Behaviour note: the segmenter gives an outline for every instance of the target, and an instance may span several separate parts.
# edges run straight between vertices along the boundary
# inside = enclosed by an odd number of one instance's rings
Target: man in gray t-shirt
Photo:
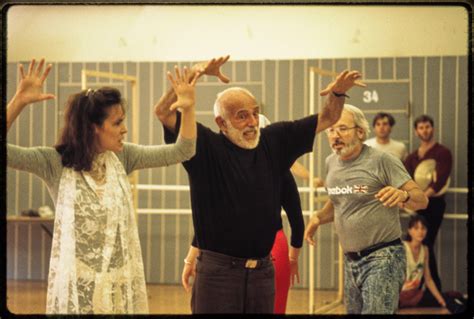
[[[320,225],[334,221],[336,232],[345,255],[344,260],[344,297],[348,314],[394,314],[398,307],[399,294],[405,278],[406,264],[405,252],[400,240],[401,231],[398,207],[405,207],[415,210],[426,207],[428,200],[419,187],[411,178],[400,161],[392,155],[379,151],[363,143],[369,133],[369,125],[362,111],[354,106],[345,104],[341,117],[338,122],[326,130],[330,145],[334,153],[326,159],[327,174],[326,185],[329,198],[323,208],[312,216],[305,230],[305,239],[314,246],[313,236]]]

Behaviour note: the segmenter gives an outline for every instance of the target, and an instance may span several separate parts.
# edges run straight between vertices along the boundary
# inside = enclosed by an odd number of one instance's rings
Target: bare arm
[[[401,187],[402,190],[407,192],[407,195],[409,195],[409,199],[402,205],[412,210],[416,210],[425,209],[429,202],[428,198],[421,189],[417,183],[412,180],[410,180]]]
[[[313,237],[319,226],[324,224],[329,223],[334,221],[334,207],[331,201],[329,199],[321,210],[315,212],[311,218],[305,230],[304,238],[309,244],[314,245],[316,244]]]
[[[384,206],[391,207],[397,205],[402,208],[407,208],[413,210],[418,210],[426,208],[428,204],[428,199],[423,192],[419,187],[413,180],[410,180],[397,189],[391,186],[386,186],[374,196],[382,202]]]
[[[302,179],[309,179],[309,173],[307,169],[301,164],[297,161],[296,160],[290,169],[290,170],[292,174]],[[324,182],[321,178],[317,177],[314,177],[313,182],[313,184],[315,188],[324,186]]]
[[[161,97],[157,104],[154,106],[155,114],[167,129],[174,132],[176,124],[176,111],[170,109],[171,105],[177,101],[177,97],[172,87],[166,91]],[[196,64],[192,67],[188,75],[188,80],[192,79],[197,74],[197,78],[201,77],[204,74],[217,76],[223,83],[228,83],[230,79],[221,72],[220,67],[228,60],[230,56],[223,56],[225,57],[215,58],[209,61]]]
[[[355,85],[365,87],[366,85],[356,80],[361,79],[361,74],[357,71],[351,71],[345,70],[337,76],[336,80],[330,83],[320,94],[322,96],[328,95],[322,112],[318,114],[318,123],[316,133],[323,131],[338,121],[341,115],[345,99],[345,93]]]
[[[8,132],[13,123],[25,107],[29,104],[41,101],[55,98],[54,94],[48,94],[42,93],[43,89],[43,84],[49,73],[53,65],[49,64],[44,70],[43,74],[41,74],[44,63],[44,59],[41,60],[37,68],[35,70],[35,60],[33,59],[30,64],[27,75],[24,72],[23,65],[19,64],[19,68],[21,79],[18,85],[17,90],[14,96],[7,106],[7,132]]]
[[[176,80],[169,71],[167,74],[168,78],[171,83],[177,99],[169,108],[170,112],[177,109],[181,111],[182,115],[182,124],[180,127],[179,135],[185,138],[190,139],[196,138],[196,134],[195,107],[195,84],[199,73],[195,73],[190,82],[188,81],[189,73],[186,67],[184,69],[184,74],[181,73],[177,66],[175,66]]]

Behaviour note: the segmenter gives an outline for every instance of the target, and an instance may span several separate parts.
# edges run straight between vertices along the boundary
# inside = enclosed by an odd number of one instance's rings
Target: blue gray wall
[[[454,165],[451,177],[451,187],[467,188],[467,58],[463,56],[445,56],[440,57],[414,57],[392,58],[231,61],[224,66],[224,72],[232,78],[232,86],[240,86],[250,89],[261,103],[262,112],[272,121],[297,119],[309,113],[309,80],[311,67],[339,72],[348,67],[362,71],[370,89],[377,89],[381,98],[376,102],[366,103],[362,100],[364,90],[357,88],[350,91],[347,102],[365,109],[369,122],[378,110],[388,110],[394,114],[397,121],[392,137],[404,141],[411,152],[419,144],[413,133],[412,124],[414,117],[426,112],[435,119],[436,139],[451,149],[454,157]],[[132,130],[131,117],[139,117],[139,144],[163,144],[162,126],[152,113],[153,105],[168,86],[165,75],[176,64],[190,66],[191,62],[122,62],[75,63],[55,63],[46,84],[47,91],[57,94],[57,99],[28,107],[9,131],[8,142],[24,146],[54,145],[61,127],[64,105],[69,94],[80,90],[80,72],[83,68],[132,75],[139,77],[140,110],[135,114],[128,110],[129,141]],[[147,282],[153,283],[179,283],[183,260],[192,237],[192,224],[189,213],[189,193],[185,191],[139,191],[139,209],[182,209],[183,213],[139,214],[139,228]],[[444,289],[467,291],[467,194],[447,194],[447,213],[437,240],[436,250]],[[51,240],[37,223],[10,223],[8,224],[7,263],[7,278],[43,280],[47,278]],[[7,215],[17,215],[23,210],[44,205],[53,206],[42,180],[29,174],[7,169]],[[337,238],[331,225],[324,225],[318,235],[319,243],[315,253],[315,271],[316,287],[324,289],[337,288]],[[212,107],[216,93],[227,87],[213,78],[204,77],[198,85],[197,96],[197,120],[215,130]],[[187,185],[187,176],[181,165],[140,171],[138,184]],[[316,140],[315,174],[324,177],[324,159],[331,151],[322,133]],[[131,99],[131,87],[119,80],[107,80],[88,77],[90,88],[110,85],[119,88],[127,99]],[[308,287],[308,245],[304,244],[300,263],[301,287]],[[332,80],[325,76],[316,76],[314,92],[316,111],[324,101],[317,93]],[[13,95],[18,78],[17,63],[8,65],[8,99]],[[304,210],[308,209],[308,195],[302,192],[301,198]],[[305,155],[299,161],[308,168],[309,156]],[[461,219],[450,219],[450,214],[462,214]],[[289,237],[290,231],[284,216],[285,232]],[[306,182],[297,179],[299,186],[308,186]],[[406,225],[406,218],[402,218],[402,223]],[[52,224],[44,225],[52,230]]]

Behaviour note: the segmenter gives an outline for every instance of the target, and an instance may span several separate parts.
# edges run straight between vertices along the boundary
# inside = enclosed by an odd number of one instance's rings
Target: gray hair
[[[219,116],[226,118],[225,110],[222,104],[222,97],[228,94],[243,93],[256,100],[252,93],[248,90],[244,88],[240,87],[232,87],[218,93],[215,101],[213,111],[214,109],[214,115],[216,118]]]
[[[370,132],[370,127],[368,122],[364,114],[358,107],[348,104],[344,104],[343,112],[345,110],[353,115],[355,125],[363,130],[364,134],[362,138],[362,142],[366,140]]]

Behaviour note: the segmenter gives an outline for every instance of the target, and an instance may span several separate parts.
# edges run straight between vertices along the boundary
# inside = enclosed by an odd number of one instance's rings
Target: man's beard
[[[232,142],[242,148],[247,149],[253,149],[257,147],[259,142],[260,136],[260,131],[259,127],[248,127],[242,130],[239,130],[233,127],[232,123],[230,121],[226,121],[228,129],[226,135]],[[251,131],[255,131],[256,134],[254,139],[250,141],[245,139],[244,134]]]
[[[425,135],[421,135],[420,133],[419,138],[424,142],[429,142],[433,139],[433,135],[435,134],[432,133],[430,134],[425,137]]]
[[[356,147],[358,146],[359,142],[360,141],[356,138],[354,138],[350,143],[346,143],[343,147],[342,149],[337,150],[333,148],[332,147],[333,152],[337,154],[339,156],[343,156],[343,157],[353,152]]]

